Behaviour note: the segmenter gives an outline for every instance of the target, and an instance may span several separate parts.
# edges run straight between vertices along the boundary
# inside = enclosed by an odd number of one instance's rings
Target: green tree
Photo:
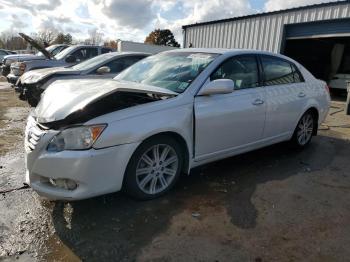
[[[176,41],[174,36],[172,32],[168,29],[156,29],[150,33],[146,38],[144,42],[144,43],[158,45],[169,46],[176,47],[180,47],[180,44]]]

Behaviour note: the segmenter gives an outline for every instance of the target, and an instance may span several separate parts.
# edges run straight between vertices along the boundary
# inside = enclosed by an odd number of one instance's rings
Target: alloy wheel
[[[138,162],[136,169],[136,181],[138,186],[144,193],[153,195],[161,192],[168,188],[171,183],[174,179],[177,173],[179,166],[179,158],[174,148],[169,145],[165,144],[156,144],[144,152],[141,156]]]
[[[306,145],[311,139],[313,131],[314,124],[314,120],[311,114],[305,114],[301,119],[298,124],[297,137],[298,143],[302,146]]]

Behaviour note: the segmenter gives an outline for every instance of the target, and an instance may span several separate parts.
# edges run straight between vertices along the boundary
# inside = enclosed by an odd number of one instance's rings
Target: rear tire
[[[129,162],[125,175],[123,189],[128,195],[141,200],[147,200],[156,198],[166,193],[174,186],[180,175],[184,161],[181,147],[176,140],[168,136],[158,136],[145,141],[137,148]]]
[[[316,118],[310,109],[309,111],[305,112],[299,121],[295,129],[291,142],[292,145],[297,148],[302,149],[309,145],[312,139],[313,134],[315,134],[317,130],[314,130],[318,128],[317,127]]]

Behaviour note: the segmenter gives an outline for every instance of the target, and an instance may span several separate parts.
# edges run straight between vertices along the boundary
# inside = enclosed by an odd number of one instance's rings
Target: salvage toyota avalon
[[[182,173],[188,173],[193,167],[283,141],[289,141],[300,149],[307,146],[328,112],[330,100],[327,86],[324,82],[316,79],[300,64],[284,56],[266,52],[247,50],[197,49],[192,48],[166,52],[144,59],[125,70],[113,80],[78,80],[56,81],[44,93],[38,105],[29,118],[25,134],[26,162],[26,179],[29,185],[41,195],[51,199],[78,200],[121,190],[138,199],[151,199],[159,196],[171,189]]]

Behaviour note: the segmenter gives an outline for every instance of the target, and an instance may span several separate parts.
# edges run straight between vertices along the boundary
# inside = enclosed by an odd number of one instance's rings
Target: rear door
[[[266,91],[266,121],[264,133],[264,138],[269,139],[276,139],[288,136],[294,131],[295,125],[305,105],[307,98],[306,86],[303,77],[295,65],[289,61],[275,56],[261,55],[260,57],[264,80],[264,88]]]
[[[229,94],[221,94],[206,96],[197,96],[195,99],[194,109],[195,115],[195,148],[196,160],[200,160],[222,154],[229,153],[237,149],[252,145],[262,139],[266,110],[264,100],[265,99],[264,90],[260,85],[259,76],[259,71],[257,63],[256,56],[252,55],[236,56],[229,59],[222,63],[214,73],[210,77],[208,81],[212,81],[216,79],[232,79],[235,84],[235,90]]]

